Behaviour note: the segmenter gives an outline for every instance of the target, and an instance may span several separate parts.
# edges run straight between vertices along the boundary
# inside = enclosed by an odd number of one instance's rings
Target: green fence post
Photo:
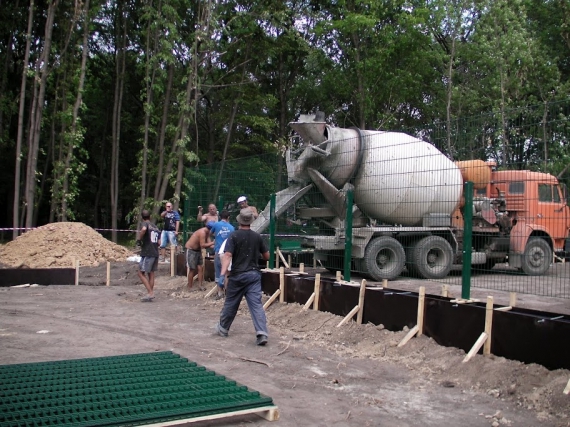
[[[351,265],[352,243],[352,220],[353,194],[353,190],[348,190],[346,196],[347,205],[346,207],[345,230],[345,243],[344,266],[344,281],[351,281]]]
[[[270,256],[269,261],[269,267],[273,269],[275,266],[275,236],[276,220],[275,215],[276,197],[276,193],[272,193],[270,201],[270,228],[269,251]]]
[[[473,207],[473,195],[474,187],[473,182],[467,181],[464,185],[464,198],[465,202],[464,209],[464,235],[463,246],[462,269],[462,299],[466,300],[470,299],[470,285],[471,273],[472,251],[472,229]]]
[[[221,212],[224,208],[224,200],[223,196],[218,196],[218,201],[217,208],[218,212]]]

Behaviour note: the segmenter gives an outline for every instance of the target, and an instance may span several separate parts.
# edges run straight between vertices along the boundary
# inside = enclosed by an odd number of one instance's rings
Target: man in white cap
[[[258,212],[256,207],[248,205],[247,197],[245,196],[242,196],[238,197],[237,202],[240,208],[240,210],[246,209],[250,209],[254,216],[255,220],[258,216]]]
[[[254,219],[253,212],[249,208],[241,210],[237,218],[239,229],[231,233],[226,241],[225,252],[222,258],[222,266],[221,275],[226,276],[231,261],[232,266],[228,279],[226,291],[226,297],[219,321],[216,327],[216,333],[223,337],[227,337],[231,326],[234,320],[243,297],[245,296],[256,333],[256,344],[262,346],[268,342],[268,333],[266,317],[262,302],[261,273],[259,266],[260,255],[265,261],[269,260],[269,252],[266,244],[259,234],[249,228]]]

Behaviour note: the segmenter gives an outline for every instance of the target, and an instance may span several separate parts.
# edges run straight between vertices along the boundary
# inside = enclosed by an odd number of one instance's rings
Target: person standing
[[[228,277],[225,302],[220,315],[220,319],[215,328],[217,334],[223,337],[227,337],[238,310],[241,300],[245,296],[251,315],[252,320],[256,333],[256,344],[262,346],[268,343],[268,331],[266,317],[262,302],[261,273],[258,262],[260,255],[266,262],[269,258],[269,252],[265,243],[259,234],[249,228],[254,219],[254,215],[252,210],[248,208],[241,210],[237,218],[239,229],[230,234],[226,242],[225,251],[222,260],[221,275],[226,275],[231,261],[231,273]]]
[[[257,219],[258,215],[258,211],[256,207],[254,206],[250,206],[248,203],[247,197],[245,196],[239,196],[237,200],[237,204],[239,205],[240,209],[240,210],[245,209],[249,209],[253,212],[254,218],[255,219]]]
[[[205,224],[204,225],[211,221],[216,222],[220,221],[219,220],[218,212],[215,204],[211,203],[208,206],[208,212],[205,214],[203,214],[203,210],[202,206],[198,206],[198,213],[197,218],[198,222],[202,222]]]
[[[179,213],[175,210],[173,210],[173,206],[171,202],[166,202],[166,209],[160,214],[164,221],[164,226],[163,231],[161,235],[161,239],[160,252],[161,261],[166,261],[167,259],[165,255],[166,249],[167,244],[170,243],[170,245],[176,247],[177,245],[177,238],[179,230],[180,221],[180,217]]]
[[[141,214],[142,220],[141,227],[139,231],[137,244],[140,244],[141,248],[139,268],[138,275],[147,291],[147,296],[140,299],[144,302],[151,302],[154,298],[154,289],[155,273],[158,267],[158,256],[159,258],[158,241],[160,232],[157,226],[150,221],[150,212],[144,209]]]
[[[221,220],[215,223],[210,230],[210,234],[215,237],[214,242],[214,259],[215,281],[218,285],[217,299],[221,299],[224,294],[224,283],[225,277],[221,275],[221,256],[219,253],[221,245],[235,229],[229,222],[229,212],[223,209],[220,215]]]
[[[202,249],[210,248],[214,246],[214,241],[210,241],[210,230],[215,223],[213,222],[208,222],[205,227],[200,228],[191,235],[185,245],[186,251],[186,261],[188,269],[188,290],[192,290],[193,285],[194,276],[197,271],[200,290],[206,290],[203,287],[203,262]]]

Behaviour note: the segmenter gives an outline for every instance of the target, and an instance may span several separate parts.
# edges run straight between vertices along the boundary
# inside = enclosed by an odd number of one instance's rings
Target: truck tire
[[[439,236],[427,236],[416,243],[412,250],[412,260],[413,266],[412,270],[416,272],[421,277],[427,279],[441,279],[447,276],[452,267],[453,259],[453,249],[447,240]]]
[[[394,238],[386,236],[381,236],[370,241],[365,250],[363,266],[365,271],[365,274],[374,280],[379,281],[385,279],[390,280],[399,276],[404,269],[405,261],[405,252],[403,246]]]
[[[553,258],[552,250],[545,239],[537,237],[531,237],[527,243],[522,258],[522,268],[523,272],[530,276],[544,275],[549,268]]]

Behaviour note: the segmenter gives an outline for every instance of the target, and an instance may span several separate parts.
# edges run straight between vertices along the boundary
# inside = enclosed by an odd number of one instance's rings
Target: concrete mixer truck
[[[297,135],[286,155],[289,187],[277,194],[275,211],[278,216],[294,206],[298,218],[318,221],[323,232],[303,238],[303,245],[314,249],[314,256],[324,267],[342,270],[346,236],[347,192],[353,189],[351,268],[372,280],[393,279],[406,270],[425,279],[439,279],[447,276],[453,266],[461,264],[464,247],[464,214],[466,209],[472,209],[472,264],[489,269],[497,263],[505,262],[529,275],[545,275],[552,262],[570,246],[570,209],[566,201],[565,189],[553,175],[523,170],[495,170],[493,163],[481,161],[453,162],[431,144],[405,133],[336,128],[311,115],[302,115],[298,122],[289,123]],[[251,226],[260,233],[269,223],[269,204]],[[473,205],[465,207],[463,191],[465,181],[474,182]]]

